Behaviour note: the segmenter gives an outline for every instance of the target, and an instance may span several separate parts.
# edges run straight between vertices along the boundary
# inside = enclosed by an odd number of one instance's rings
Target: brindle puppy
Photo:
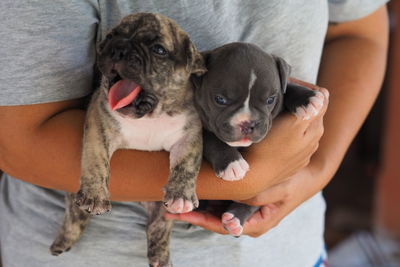
[[[174,213],[188,212],[199,205],[195,190],[196,178],[198,174],[202,157],[202,147],[201,122],[192,103],[193,99],[189,78],[191,74],[200,75],[206,71],[203,60],[188,36],[174,21],[158,14],[139,13],[125,17],[120,24],[111,31],[99,46],[98,57],[98,65],[102,75],[101,86],[94,94],[88,108],[84,134],[82,157],[81,185],[78,193],[67,197],[67,206],[63,225],[59,235],[50,248],[52,254],[57,255],[69,249],[79,238],[92,214],[101,214],[111,209],[108,187],[110,171],[109,166],[110,159],[114,151],[122,148],[152,151],[163,150],[170,151],[170,175],[165,189],[164,201],[167,211]],[[149,262],[151,266],[169,266],[169,239],[172,223],[164,219],[164,208],[162,202],[144,203],[148,212],[149,218],[147,230]]]

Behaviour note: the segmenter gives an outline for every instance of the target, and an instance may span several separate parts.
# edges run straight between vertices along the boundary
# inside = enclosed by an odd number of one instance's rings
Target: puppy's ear
[[[291,68],[289,64],[283,59],[282,58],[277,56],[273,56],[274,59],[276,63],[280,78],[281,86],[282,93],[284,94],[286,91],[288,80],[290,74]]]
[[[207,72],[204,59],[203,57],[193,44],[189,38],[187,38],[185,48],[186,46],[186,55],[188,60],[187,65],[191,74],[196,74],[194,75],[200,76]]]
[[[206,68],[204,59],[200,53],[196,51],[194,57],[194,61],[192,67],[191,73],[197,75],[197,76],[201,76],[205,74],[207,72],[207,68]]]
[[[194,73],[190,76],[190,80],[195,90],[199,90],[200,89],[202,84],[203,76],[207,71],[207,69],[206,68],[210,53],[208,52],[210,51],[204,51],[206,52],[201,52],[200,55],[202,62],[202,66],[204,66],[204,71],[202,68],[200,72]]]
[[[190,77],[190,81],[192,84],[192,88],[196,91],[200,90],[202,83],[202,76],[194,74],[191,74]]]

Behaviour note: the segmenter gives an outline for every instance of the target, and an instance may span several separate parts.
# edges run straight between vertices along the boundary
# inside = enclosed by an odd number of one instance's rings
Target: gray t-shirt
[[[173,18],[186,30],[200,50],[211,49],[233,41],[253,42],[269,52],[285,58],[292,66],[292,76],[315,83],[328,21],[340,22],[360,18],[374,11],[388,0],[303,0],[293,1],[271,0],[231,1],[195,0],[132,1],[82,0],[43,0],[39,1],[1,0],[0,13],[0,105],[18,105],[51,102],[83,97],[91,92],[96,41],[100,40],[110,28],[116,25],[123,16],[133,12],[157,12]],[[146,216],[141,206],[136,203],[115,202],[111,213],[93,218],[81,239],[69,252],[57,257],[51,256],[48,251],[62,220],[64,209],[63,192],[41,188],[4,175],[0,185],[0,236],[1,254],[5,267],[118,266],[147,266],[145,228]],[[242,237],[237,239],[212,233],[184,223],[177,223],[173,232],[171,252],[174,266],[219,266],[244,266],[297,267],[314,266],[324,248],[323,233],[325,203],[320,193],[304,203],[289,215],[276,227],[259,238]]]

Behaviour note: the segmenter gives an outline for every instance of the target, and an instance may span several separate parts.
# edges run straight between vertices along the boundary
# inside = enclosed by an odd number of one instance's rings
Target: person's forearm
[[[364,121],[374,102],[380,89],[384,75],[386,61],[388,28],[384,20],[386,16],[386,10],[382,8],[373,15],[380,17],[381,23],[375,31],[380,31],[378,36],[374,38],[374,32],[366,34],[368,36],[358,36],[351,33],[341,35],[333,38],[327,42],[324,49],[318,81],[318,85],[329,89],[330,93],[330,104],[327,112],[324,118],[325,134],[321,140],[319,149],[312,159],[319,169],[320,173],[327,179],[320,181],[325,185],[336,171],[345,154],[346,151],[354,137]]]
[[[11,175],[28,182],[48,188],[57,189],[76,193],[79,187],[81,145],[85,112],[75,108],[62,111],[48,119],[38,125],[29,125],[29,116],[41,117],[39,104],[31,106],[19,107],[17,113],[13,107],[1,107],[1,122],[8,120],[2,117],[11,116],[7,109],[13,109],[12,113],[14,117],[1,134],[0,151],[0,168]],[[163,195],[162,188],[166,182],[169,170],[168,152],[147,152],[122,150],[116,152],[112,158],[111,165],[110,191],[112,200],[133,201],[144,201],[161,200]],[[203,164],[198,182],[198,196],[202,199],[242,199],[254,195],[252,186],[255,178],[246,179],[234,183],[223,181],[215,176],[208,164]],[[23,132],[19,129],[20,125],[25,125]]]

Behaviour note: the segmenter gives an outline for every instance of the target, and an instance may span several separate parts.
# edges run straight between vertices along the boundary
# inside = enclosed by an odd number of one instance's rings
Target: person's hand
[[[320,139],[324,133],[323,117],[327,109],[329,100],[329,94],[327,90],[320,87],[296,80],[297,83],[312,89],[316,89],[323,93],[324,97],[323,107],[318,114],[308,120],[303,120],[296,118],[293,114],[285,113],[274,119],[273,126],[264,140],[259,144],[252,145],[243,154],[250,166],[249,175],[252,170],[256,170],[257,175],[267,172],[272,179],[258,179],[256,186],[259,190],[253,196],[267,188],[282,182],[309,164],[311,157],[318,148]]]
[[[252,215],[244,225],[243,231],[242,235],[248,235],[253,237],[257,237],[267,232],[278,224],[285,217],[292,211],[306,200],[321,190],[324,185],[317,179],[318,173],[316,169],[311,164],[283,182],[268,189],[261,193],[256,197],[243,202],[247,204],[251,204],[255,206],[261,206],[259,210]],[[167,219],[181,220],[214,232],[221,234],[228,234],[228,231],[223,228],[220,217],[208,212],[200,212],[194,211],[189,213],[179,214],[165,214]]]
[[[260,211],[254,214],[249,218],[247,223],[249,226],[256,225],[247,230],[250,236],[260,236],[279,224],[282,219],[284,218],[296,208],[304,202],[322,190],[326,185],[327,179],[321,176],[322,171],[317,162],[312,160],[310,164],[286,180],[286,181],[276,185],[262,192],[255,197],[245,201],[240,201],[243,203],[254,206],[261,206]]]
[[[171,220],[178,220],[186,222],[203,228],[210,231],[228,236],[229,232],[223,227],[221,220],[221,216],[218,216],[213,213],[205,211],[193,211],[188,213],[176,214],[166,213],[165,215],[166,219]],[[256,237],[266,232],[275,225],[274,222],[279,210],[277,205],[273,204],[269,204],[261,207],[258,211],[254,213],[251,217],[244,225],[242,235],[248,235],[254,237]]]

